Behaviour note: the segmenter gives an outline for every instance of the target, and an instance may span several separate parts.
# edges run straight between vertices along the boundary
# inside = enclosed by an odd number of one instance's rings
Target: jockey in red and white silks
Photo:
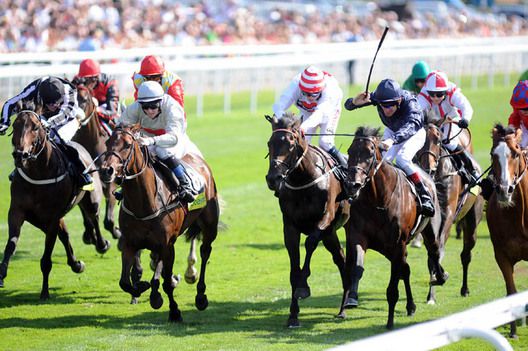
[[[304,132],[310,134],[314,134],[319,126],[322,135],[319,139],[319,146],[337,159],[342,165],[346,166],[346,161],[335,147],[334,136],[337,128],[341,113],[341,105],[343,94],[338,82],[332,75],[313,66],[309,66],[302,72],[296,75],[273,106],[273,110],[276,117],[280,119],[284,113],[294,104],[299,110],[302,120],[301,127]],[[310,142],[312,136],[306,135],[306,141]]]
[[[447,75],[443,72],[439,71],[433,71],[427,76],[425,85],[417,97],[419,104],[425,115],[431,111],[438,119],[443,119],[448,118],[458,123],[462,118],[469,123],[473,115],[473,109],[469,101],[456,86],[454,83],[448,81]],[[447,123],[442,126],[442,132],[445,140],[446,140],[460,133],[460,128],[457,123]],[[456,136],[445,146],[452,152],[459,144],[459,140]]]

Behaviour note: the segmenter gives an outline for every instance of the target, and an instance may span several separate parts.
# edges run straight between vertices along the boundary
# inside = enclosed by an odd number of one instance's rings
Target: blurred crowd
[[[507,18],[493,15],[464,13],[464,11],[451,11],[446,15],[427,13],[412,13],[405,15],[395,10],[379,8],[375,3],[370,3],[360,12],[352,5],[336,6],[327,11],[322,11],[315,6],[310,8],[300,4],[283,8],[270,8],[262,6],[266,2],[233,0],[220,1],[132,0],[9,0],[0,2],[0,52],[87,51],[108,48],[133,48],[155,46],[186,46],[228,44],[263,44],[341,42],[377,39],[386,25],[391,26],[391,35],[401,38],[452,38],[466,36],[490,37],[528,35],[528,21],[520,17]]]

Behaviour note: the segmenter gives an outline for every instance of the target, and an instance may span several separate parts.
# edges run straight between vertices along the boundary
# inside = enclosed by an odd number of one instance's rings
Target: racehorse
[[[64,219],[67,212],[78,203],[85,220],[85,235],[90,236],[98,252],[103,253],[109,249],[109,243],[101,235],[98,224],[99,203],[102,197],[99,176],[93,178],[96,189],[88,194],[79,190],[74,177],[69,170],[71,166],[65,155],[50,138],[39,117],[32,103],[20,104],[18,115],[13,123],[13,134],[12,138],[14,162],[17,170],[11,184],[11,199],[8,217],[9,236],[0,268],[0,287],[4,287],[3,281],[7,275],[9,261],[15,251],[23,223],[27,221],[44,232],[46,236],[44,252],[40,262],[43,279],[40,299],[49,299],[48,277],[52,267],[51,255],[58,235],[66,250],[67,262],[74,273],[81,273],[84,269],[84,263],[75,258]],[[77,144],[77,149],[86,166],[91,162],[91,158],[81,146]]]
[[[172,272],[175,255],[174,244],[177,238],[185,232],[188,237],[196,237],[202,232],[202,244],[200,248],[201,260],[201,267],[195,304],[200,311],[208,307],[205,279],[206,266],[212,249],[211,245],[217,234],[219,218],[219,208],[216,187],[210,168],[202,158],[190,153],[186,154],[182,159],[205,179],[205,187],[202,205],[195,209],[182,206],[175,194],[161,179],[155,170],[147,148],[141,148],[135,136],[139,133],[139,126],[116,128],[106,143],[107,150],[102,157],[102,165],[99,170],[102,180],[109,183],[115,181],[121,184],[123,192],[123,199],[119,214],[119,223],[122,234],[120,245],[122,252],[122,271],[119,286],[134,297],[138,297],[151,286],[150,303],[155,310],[162,306],[163,300],[158,290],[160,273],[163,278],[163,288],[169,299],[169,322],[182,322],[181,312],[173,296]],[[154,275],[150,283],[131,279],[131,270],[136,264],[136,253],[142,249],[150,249],[158,259]]]
[[[513,276],[515,264],[521,260],[528,261],[528,214],[526,210],[528,206],[528,178],[526,174],[528,166],[527,153],[520,148],[522,130],[515,131],[512,127],[505,128],[500,124],[496,124],[492,132],[492,142],[491,155],[492,169],[494,173],[494,190],[489,200],[486,215],[491,240],[494,248],[495,258],[505,280],[507,296],[517,292]],[[514,320],[510,325],[510,337],[516,337],[516,325]]]
[[[428,252],[428,266],[431,277],[430,285],[442,285],[449,277],[440,264],[440,258],[444,251],[443,240],[439,236],[441,217],[433,181],[423,171],[421,176],[433,197],[435,208],[435,215],[430,218],[419,216],[417,199],[403,171],[383,160],[380,148],[379,128],[359,127],[356,132],[352,143],[348,150],[348,173],[345,182],[345,189],[351,200],[350,218],[345,226],[347,230],[346,251],[346,282],[339,316],[345,317],[344,309],[358,306],[358,286],[364,270],[363,265],[366,249],[372,248],[385,256],[391,263],[391,271],[389,284],[386,293],[389,309],[386,327],[392,330],[394,322],[394,310],[399,297],[398,286],[400,278],[404,281],[407,298],[406,310],[408,315],[413,315],[416,309],[413,298],[410,283],[410,268],[406,260],[407,254],[406,246],[412,238],[413,233],[422,233]]]
[[[84,146],[94,160],[96,160],[96,167],[99,167],[101,162],[97,157],[106,151],[105,141],[110,137],[110,132],[101,126],[97,110],[97,106],[93,98],[89,89],[81,84],[77,86],[77,98],[79,106],[84,110],[86,118],[80,122],[82,127],[76,133],[72,140],[73,140]],[[120,229],[115,226],[114,211],[116,200],[113,194],[116,188],[116,183],[107,184],[103,182],[103,190],[106,201],[106,207],[104,219],[104,228],[111,233],[114,239],[118,239],[121,235]],[[86,238],[84,243],[89,243]]]
[[[463,269],[462,286],[460,292],[463,297],[470,295],[467,282],[469,265],[471,261],[471,251],[476,244],[477,228],[483,216],[484,199],[466,190],[462,178],[458,173],[456,164],[452,158],[450,153],[442,144],[442,130],[435,123],[429,123],[426,128],[426,141],[423,148],[418,153],[418,161],[421,166],[435,181],[440,204],[442,218],[441,235],[447,242],[453,222],[458,221],[463,232],[463,249],[460,256]],[[434,302],[435,298],[434,287],[431,285],[428,297],[430,303]],[[469,140],[466,138],[465,144],[469,144]]]
[[[272,126],[272,134],[268,142],[270,162],[266,180],[269,188],[278,196],[283,218],[283,232],[285,245],[290,259],[290,274],[291,294],[290,313],[287,324],[290,328],[300,326],[298,318],[299,310],[298,300],[309,297],[311,293],[307,280],[310,275],[310,259],[320,240],[332,255],[333,261],[340,271],[342,281],[344,281],[344,254],[335,231],[347,221],[349,214],[349,205],[347,201],[336,201],[342,190],[341,186],[334,173],[334,169],[338,166],[327,153],[308,144],[300,128],[300,118],[288,112],[280,118],[265,116]],[[299,248],[301,232],[307,235],[305,243],[306,252],[304,264],[301,270]]]

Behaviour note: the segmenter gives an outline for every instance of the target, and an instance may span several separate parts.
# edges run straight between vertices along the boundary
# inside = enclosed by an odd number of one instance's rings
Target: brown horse
[[[102,157],[103,162],[100,171],[103,181],[122,183],[123,199],[119,215],[119,222],[122,233],[120,244],[122,252],[122,272],[120,280],[120,287],[134,297],[138,297],[151,286],[150,302],[152,307],[156,309],[161,307],[163,300],[158,291],[160,273],[163,278],[163,288],[170,301],[169,322],[182,322],[181,313],[173,296],[172,272],[174,261],[174,242],[184,231],[188,237],[197,237],[201,231],[203,239],[200,249],[201,259],[201,267],[195,302],[197,309],[204,310],[208,305],[205,280],[206,265],[212,249],[211,245],[217,234],[219,218],[219,209],[215,182],[210,169],[204,160],[194,154],[186,154],[183,160],[200,174],[205,180],[205,191],[203,199],[203,205],[196,209],[188,210],[187,206],[182,206],[178,198],[156,173],[146,148],[141,148],[135,136],[139,131],[139,127],[117,128],[107,142],[107,150]],[[150,249],[159,259],[154,276],[150,283],[131,279],[131,271],[136,262],[136,253],[142,249]]]
[[[408,315],[414,314],[416,308],[413,298],[410,283],[410,268],[406,260],[407,254],[406,246],[412,238],[413,233],[422,233],[428,252],[428,265],[431,276],[430,284],[441,285],[449,278],[440,264],[440,258],[443,253],[443,240],[439,236],[441,217],[433,181],[423,171],[421,176],[433,197],[435,208],[435,216],[430,218],[419,216],[417,199],[403,171],[383,160],[379,147],[380,143],[379,128],[359,127],[348,151],[348,172],[345,184],[346,193],[351,197],[350,218],[345,226],[347,230],[346,251],[346,282],[341,309],[339,315],[344,317],[344,309],[358,306],[358,286],[364,270],[363,265],[366,249],[372,248],[385,256],[391,263],[391,271],[389,284],[386,293],[389,309],[386,327],[389,329],[393,328],[395,306],[399,298],[398,285],[400,278],[404,281],[407,298],[406,310]]]
[[[0,287],[3,287],[3,281],[7,275],[9,261],[15,251],[23,222],[28,221],[46,234],[45,249],[40,263],[43,279],[40,299],[49,299],[48,277],[52,267],[51,255],[58,235],[66,250],[67,262],[74,273],[81,273],[84,269],[84,263],[75,258],[64,219],[67,212],[78,203],[85,220],[85,232],[93,236],[93,241],[98,252],[103,253],[109,248],[109,243],[102,238],[98,224],[99,203],[102,196],[99,177],[93,177],[97,189],[88,194],[79,190],[74,177],[70,171],[70,164],[64,154],[49,137],[32,105],[28,103],[20,108],[13,125],[13,134],[12,138],[14,162],[17,170],[11,184],[11,200],[8,218],[9,236],[0,268]],[[81,146],[77,144],[79,152],[86,166],[91,162],[91,158]]]
[[[491,240],[494,248],[495,258],[505,280],[507,296],[517,292],[513,276],[515,264],[521,260],[528,261],[528,210],[528,177],[526,177],[528,165],[528,159],[525,151],[521,150],[520,144],[522,132],[509,127],[505,129],[501,124],[497,124],[492,131],[492,138],[491,159],[495,182],[494,191],[489,200],[486,215]],[[510,325],[510,337],[516,337],[516,325],[514,320]]]
[[[84,110],[86,118],[81,123],[81,127],[76,133],[73,140],[82,145],[96,162],[95,166],[99,167],[101,162],[97,157],[106,151],[105,143],[111,134],[105,129],[101,125],[97,111],[97,106],[91,94],[90,90],[83,85],[77,85],[77,98],[79,106]],[[115,226],[114,211],[116,200],[113,194],[116,188],[115,182],[108,184],[103,183],[103,190],[106,201],[106,207],[104,219],[104,226],[106,230],[110,232],[115,239],[119,238],[121,235],[120,229]],[[89,243],[86,237],[84,242]]]
[[[462,286],[460,292],[463,297],[470,295],[467,282],[469,265],[471,261],[471,251],[476,244],[477,228],[483,216],[484,198],[465,190],[465,186],[450,153],[442,144],[442,131],[436,124],[429,123],[426,128],[426,141],[424,146],[418,154],[418,160],[423,169],[432,176],[435,182],[440,204],[442,217],[441,236],[447,240],[452,226],[455,221],[459,223],[463,233],[463,249],[460,256],[463,270]],[[428,298],[429,303],[434,303],[435,298],[434,287],[431,286]],[[465,144],[469,144],[468,139]]]
[[[336,199],[343,190],[333,171],[337,165],[327,153],[307,143],[300,128],[300,119],[289,112],[280,118],[265,116],[272,125],[272,134],[268,142],[270,164],[266,179],[269,188],[278,196],[283,218],[283,226],[284,242],[290,258],[290,275],[291,293],[290,314],[287,323],[288,327],[299,327],[299,300],[310,296],[310,288],[307,281],[310,274],[310,259],[320,240],[332,255],[333,260],[340,271],[342,282],[344,278],[344,254],[335,231],[347,221],[349,214],[349,205],[347,201],[337,201]],[[305,242],[306,254],[304,264],[301,270],[299,247],[301,233],[308,235]]]

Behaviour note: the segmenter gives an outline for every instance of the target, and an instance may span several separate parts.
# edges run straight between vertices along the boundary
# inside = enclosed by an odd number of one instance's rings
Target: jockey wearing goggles
[[[462,174],[468,184],[475,184],[480,177],[476,164],[471,154],[460,143],[459,137],[454,137],[460,133],[460,128],[467,128],[472,117],[473,113],[473,109],[469,101],[455,84],[449,81],[447,76],[444,72],[438,71],[433,71],[427,77],[425,84],[417,98],[424,115],[435,115],[434,119],[443,121],[445,119],[451,120],[458,123],[447,123],[442,125],[443,144],[453,155],[459,166],[463,166],[469,175]]]
[[[386,127],[380,146],[386,150],[383,158],[390,162],[394,161],[405,173],[409,179],[413,182],[420,197],[422,215],[427,216],[433,216],[435,211],[430,192],[422,181],[419,167],[411,161],[424,144],[426,135],[423,125],[423,116],[415,97],[409,92],[400,88],[399,84],[391,79],[383,79],[373,93],[360,93],[356,97],[347,99],[344,107],[348,110],[352,110],[366,106],[373,105],[377,107],[378,114]]]
[[[93,185],[91,175],[83,173],[85,168],[75,148],[68,143],[73,137],[80,126],[79,121],[85,118],[84,111],[79,108],[77,101],[77,92],[74,86],[69,82],[61,78],[46,76],[32,82],[22,90],[22,92],[8,100],[3,106],[1,114],[0,135],[4,135],[10,123],[10,116],[18,112],[18,102],[23,101],[32,101],[35,106],[42,106],[42,114],[41,122],[45,127],[54,131],[52,135],[55,141],[62,147],[70,161],[75,165],[74,169],[76,170],[80,187],[84,190],[93,190]],[[10,177],[12,180],[13,172]]]
[[[343,94],[338,82],[332,75],[319,69],[314,66],[309,66],[302,72],[296,75],[273,106],[274,115],[280,119],[288,108],[294,104],[298,108],[302,118],[302,122],[301,127],[304,132],[310,134],[316,132],[317,128],[320,128],[320,132],[328,135],[321,135],[319,139],[319,146],[333,156],[339,163],[341,167],[346,169],[347,165],[346,157],[339,152],[335,146],[334,137],[340,117],[341,109],[341,103]],[[312,136],[307,135],[306,138],[309,144]]]
[[[418,61],[413,66],[411,75],[407,78],[403,84],[402,89],[409,91],[415,95],[419,94],[425,83],[426,78],[430,72],[430,69],[428,65],[425,61]]]
[[[190,152],[201,156],[200,152],[187,136],[186,129],[187,125],[181,105],[169,95],[165,93],[160,84],[154,81],[146,81],[139,86],[137,100],[126,108],[119,120],[120,124],[126,125],[140,124],[141,130],[140,144],[146,146],[160,158],[173,172],[179,180],[181,189],[179,195],[181,200],[188,202],[194,201],[194,193],[183,165],[180,160],[186,153]]]
[[[150,81],[154,81],[161,85],[165,93],[173,97],[180,105],[184,109],[184,92],[182,79],[177,75],[165,69],[164,63],[160,57],[152,55],[144,56],[144,58],[141,63],[139,72],[133,74],[132,78],[135,90],[134,97],[138,99],[138,88],[143,82]]]
[[[119,110],[119,91],[117,81],[101,71],[99,63],[91,59],[85,59],[80,64],[78,73],[73,80],[73,84],[84,84],[87,88],[91,90],[93,97],[98,101],[98,107],[97,109],[99,116],[108,121],[112,120],[117,114]]]

